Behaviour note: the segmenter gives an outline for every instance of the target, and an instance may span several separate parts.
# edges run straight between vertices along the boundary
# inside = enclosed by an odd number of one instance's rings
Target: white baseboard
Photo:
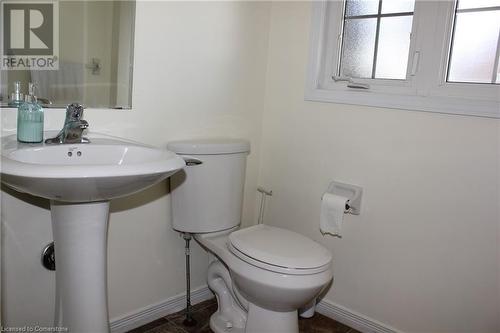
[[[401,332],[387,325],[365,316],[342,306],[326,300],[321,300],[316,307],[317,312],[335,320],[359,331],[365,333],[401,333]]]
[[[118,318],[111,319],[110,324],[110,331],[113,333],[123,333],[151,322],[172,313],[174,313],[185,309],[186,300],[185,299],[185,293],[182,293],[159,303],[148,306]],[[213,298],[214,295],[207,286],[203,286],[191,292],[191,303],[194,304]]]
[[[123,333],[146,324],[172,313],[180,311],[185,308],[185,293],[183,293],[172,297],[162,302],[148,306],[137,311],[111,320],[110,325],[110,329],[112,333]],[[389,326],[332,302],[324,300],[321,300],[316,307],[316,311],[326,316],[364,333],[401,333],[401,332]],[[215,296],[206,285],[191,292],[191,303],[195,304],[212,298]]]

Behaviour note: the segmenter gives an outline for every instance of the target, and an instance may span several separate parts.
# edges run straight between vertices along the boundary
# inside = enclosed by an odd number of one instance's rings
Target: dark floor
[[[193,310],[193,317],[197,320],[198,324],[192,327],[183,326],[184,315],[184,311],[172,314],[130,331],[129,333],[212,333],[209,324],[209,318],[217,309],[217,302],[213,299],[194,305]],[[317,313],[311,319],[299,319],[300,333],[359,333],[359,332],[334,320]]]

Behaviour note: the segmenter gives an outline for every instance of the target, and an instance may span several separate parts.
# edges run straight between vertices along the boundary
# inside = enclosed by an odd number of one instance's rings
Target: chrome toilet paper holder
[[[361,211],[361,202],[363,189],[360,187],[355,185],[343,183],[335,181],[332,181],[327,188],[326,193],[330,193],[348,198],[345,209],[345,213],[349,213],[355,215],[359,215]]]

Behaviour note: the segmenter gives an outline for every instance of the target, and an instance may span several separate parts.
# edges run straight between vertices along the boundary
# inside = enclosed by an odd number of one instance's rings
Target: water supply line
[[[272,196],[272,190],[268,190],[264,188],[259,186],[258,188],[257,186],[257,191],[261,193],[261,200],[259,213],[258,224],[263,224],[264,220],[265,205],[266,197],[268,196]]]
[[[185,254],[186,276],[186,303],[185,318],[182,325],[190,327],[194,326],[198,323],[192,316],[191,310],[190,277],[190,242],[193,236],[189,233],[182,233],[183,237],[185,241]]]

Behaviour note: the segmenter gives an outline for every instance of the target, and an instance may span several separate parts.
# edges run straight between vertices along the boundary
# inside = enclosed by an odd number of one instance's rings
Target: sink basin
[[[91,144],[71,144],[55,145],[18,143],[15,135],[2,138],[2,159],[1,170],[2,182],[18,191],[49,199],[67,202],[87,202],[107,200],[135,193],[168,177],[185,166],[184,161],[174,153],[123,139],[98,134],[90,135]]]
[[[106,289],[106,271],[107,235],[109,211],[109,200],[140,191],[161,181],[184,167],[185,163],[183,159],[171,152],[124,139],[92,133],[89,135],[90,143],[53,145],[17,143],[16,134],[1,138],[1,182],[15,190],[50,199],[52,226],[56,256],[56,315],[53,326],[66,328],[71,332],[109,333],[109,325]],[[45,132],[45,137],[54,137],[56,133]]]

